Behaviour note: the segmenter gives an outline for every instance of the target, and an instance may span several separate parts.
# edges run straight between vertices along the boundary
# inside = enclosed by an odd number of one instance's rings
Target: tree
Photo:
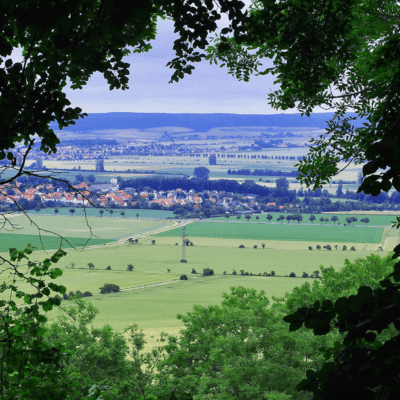
[[[102,157],[98,157],[100,158],[96,159],[96,164],[95,168],[96,172],[103,172],[105,171],[104,164],[104,158]]]
[[[273,219],[273,218],[271,214],[268,214],[266,218],[267,218],[269,222]]]
[[[133,271],[134,267],[132,264],[128,264],[127,269],[127,271]]]
[[[91,174],[87,176],[86,179],[88,183],[93,184],[96,182],[96,178],[95,175]]]
[[[188,280],[188,279],[187,275],[184,275],[184,274],[180,276],[180,280]]]
[[[289,190],[289,183],[287,179],[285,178],[277,178],[275,182],[278,193],[281,195],[285,193]]]
[[[89,269],[94,269],[95,267],[93,263],[90,262],[86,265],[88,265]]]
[[[201,166],[202,167],[198,167],[194,168],[194,176],[197,180],[198,179],[208,180],[210,171],[208,168]]]
[[[83,175],[79,174],[75,176],[75,181],[79,183],[81,183],[85,181],[85,179]]]
[[[366,224],[368,224],[370,222],[369,218],[363,218],[361,219],[360,220],[360,221]]]
[[[100,288],[100,292],[101,294],[105,294],[117,292],[121,291],[119,286],[114,284],[110,284],[106,283],[103,287]]]
[[[217,159],[216,154],[211,154],[209,157],[209,165],[217,165]]]
[[[260,220],[258,219],[260,218],[257,214],[256,219],[256,220]]]
[[[69,212],[71,215],[72,217],[75,212],[75,209],[73,208],[69,210]]]
[[[325,218],[323,217],[320,218],[321,224],[325,221]]]
[[[137,220],[139,217],[139,213],[136,213]]]
[[[316,219],[316,218],[312,213],[309,218],[309,220],[313,223]]]
[[[321,249],[321,247],[318,243],[318,245],[316,245],[316,249],[319,250]]]
[[[110,215],[112,216],[114,212],[113,210],[109,210]]]
[[[123,217],[125,216],[125,212],[123,210],[121,213],[122,218]]]
[[[56,215],[59,213],[59,209],[57,208],[56,209],[55,207],[54,212]]]
[[[99,212],[101,216],[102,217],[104,213],[104,210],[100,209],[102,210],[99,210]]]
[[[283,220],[286,218],[282,215],[280,215],[277,219],[278,222]],[[282,222],[281,223],[282,225]]]
[[[247,214],[246,213],[245,217],[249,223],[250,218],[251,220],[251,215]]]
[[[330,219],[335,225],[338,220],[338,217],[334,215],[334,217],[333,215]]]
[[[264,244],[266,243],[262,243],[262,247],[264,250],[266,245]]]
[[[156,241],[154,239],[151,241],[152,245],[155,245]]]
[[[346,221],[348,224],[349,226],[353,221],[351,217],[346,217]]]

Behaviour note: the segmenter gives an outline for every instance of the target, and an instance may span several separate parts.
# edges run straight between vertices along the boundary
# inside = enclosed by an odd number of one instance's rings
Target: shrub
[[[188,279],[187,275],[181,275],[180,278],[180,280],[188,280]]]
[[[223,275],[226,275],[226,271],[223,271]]]
[[[176,246],[178,246],[178,243],[175,243]]]
[[[309,246],[308,248],[309,250],[313,250],[312,246]]]
[[[256,249],[257,249],[258,246],[256,245],[255,244],[253,248]]]
[[[233,270],[232,275],[237,275],[237,271],[235,270]]]
[[[310,276],[314,278],[319,278],[319,273],[321,272],[317,270],[315,271],[314,271],[312,275]]]
[[[119,286],[114,284],[110,284],[106,283],[103,287],[100,288],[100,292],[101,294],[105,294],[109,293],[118,292],[120,291],[120,287]]]
[[[127,269],[127,271],[133,271],[134,267],[132,264],[128,264]]]
[[[152,240],[151,244],[152,242],[152,245],[155,245],[156,241],[154,240]]]
[[[209,268],[205,268],[204,270],[203,268],[203,275],[201,276],[210,276],[214,275],[214,270]]]
[[[318,244],[316,247],[317,250],[320,250],[321,248],[322,247]]]
[[[240,275],[244,275],[244,270],[240,270]]]
[[[190,246],[194,246],[193,242],[190,242]]]
[[[249,273],[248,272],[244,272],[246,273],[243,275],[248,276],[249,276]]]
[[[246,247],[242,244],[238,247],[240,248],[244,248]]]
[[[268,276],[269,274],[266,272],[263,273],[264,276]]]
[[[61,301],[63,300],[63,298],[57,294],[54,296],[54,297]]]
[[[193,268],[192,269],[191,273],[193,274],[197,274],[196,270]]]
[[[309,273],[303,272],[302,277],[303,278],[308,278],[309,275],[307,274]]]
[[[91,297],[92,295],[93,294],[89,291],[87,291],[83,293],[82,296],[83,297]]]
[[[181,259],[180,261],[181,263],[185,263],[188,261],[184,259]]]
[[[69,300],[69,296],[65,293],[63,295],[63,300]]]
[[[79,296],[82,297],[82,292],[78,290],[75,292],[75,296]]]
[[[171,270],[169,269],[167,269],[167,272],[171,272]]]
[[[343,245],[342,250],[342,251],[346,251],[347,250],[347,246],[345,245]]]
[[[69,297],[70,298],[71,298],[75,297],[75,293],[72,291],[70,291],[68,295]]]
[[[353,245],[350,249],[352,251],[356,251],[356,249]]]
[[[296,274],[293,272],[292,271],[289,275],[289,277],[296,277]]]
[[[275,276],[275,271],[271,271],[271,276]]]
[[[107,270],[111,270],[111,266],[110,265],[105,269]]]

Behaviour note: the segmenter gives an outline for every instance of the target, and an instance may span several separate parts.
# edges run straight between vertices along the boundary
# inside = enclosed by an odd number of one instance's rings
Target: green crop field
[[[137,218],[111,218],[89,217],[86,219],[82,216],[68,216],[40,215],[29,215],[34,223],[33,225],[24,215],[19,215],[9,219],[16,227],[22,229],[14,229],[6,234],[15,239],[15,235],[37,235],[39,231],[37,227],[68,237],[83,238],[90,238],[90,228],[95,236],[94,239],[116,239],[145,233],[173,225],[174,221],[164,220],[136,219]],[[51,235],[47,232],[42,232],[43,235]],[[6,225],[6,228],[11,228]]]
[[[85,216],[85,211],[87,216],[97,217],[102,218],[108,218],[106,217],[115,218],[137,218],[135,214],[139,214],[139,219],[144,218],[164,219],[175,216],[172,211],[160,210],[131,209],[110,209],[104,210],[102,217],[100,213],[101,208],[95,208],[89,207],[85,208],[64,207],[58,207],[59,211],[57,215],[62,215],[71,216],[70,209],[74,208],[75,210],[74,216]],[[56,215],[54,211],[55,207],[51,208],[42,209],[39,213],[34,210],[29,210],[28,213],[30,215]],[[124,212],[125,214],[123,217],[120,212]]]
[[[310,214],[305,214],[301,213],[303,219],[299,224],[326,225],[330,225],[347,224],[346,218],[353,216],[357,218],[357,222],[351,223],[351,226],[357,225],[362,226],[390,226],[395,219],[395,216],[382,214],[383,215],[377,215],[361,214],[349,212],[348,214],[339,214],[331,213],[313,214],[317,218],[313,223],[309,220]],[[257,222],[272,223],[277,222],[277,218],[281,215],[288,216],[286,215],[298,214],[293,212],[283,213],[271,213],[265,212],[261,214],[251,214],[250,222]],[[236,216],[231,215],[229,218],[221,217],[214,218],[211,220],[232,221],[237,221]],[[283,224],[298,224],[298,222],[293,220],[288,223],[286,219],[283,220]],[[369,218],[370,222],[366,224],[360,221],[364,218]],[[338,220],[336,223],[330,220],[332,216],[337,216]],[[320,218],[328,218],[330,221],[321,223]],[[273,217],[270,222],[268,221],[267,216],[269,214]],[[239,221],[247,221],[243,215]]]
[[[86,244],[88,246],[105,244],[111,241],[110,239],[99,239],[93,238],[88,241],[88,237],[71,237],[65,236],[63,242],[59,237],[55,236],[41,235],[43,236],[35,235],[21,234],[15,235],[7,233],[0,233],[0,252],[6,252],[11,248],[16,248],[21,251],[29,243],[39,249],[56,249],[61,248],[65,249],[71,247],[68,242],[75,247],[81,247]]]
[[[294,223],[288,224],[265,224],[245,222],[222,222],[196,222],[187,226],[186,235],[193,237],[230,238],[236,238],[266,240],[273,240],[323,242],[344,242],[367,243],[380,243],[383,232],[383,228],[373,228],[353,226],[326,226],[318,224],[308,225]],[[156,236],[177,237],[181,236],[181,229],[174,229],[160,233]]]

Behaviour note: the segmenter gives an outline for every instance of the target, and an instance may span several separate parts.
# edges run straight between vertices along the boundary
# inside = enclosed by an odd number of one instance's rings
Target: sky
[[[81,107],[83,112],[92,113],[121,112],[165,113],[225,113],[248,114],[269,114],[282,113],[271,108],[267,101],[267,96],[273,86],[273,76],[252,76],[249,82],[240,81],[228,74],[228,69],[220,67],[204,60],[194,64],[195,68],[191,75],[185,75],[183,80],[169,84],[173,70],[165,65],[174,58],[173,43],[177,36],[174,32],[173,22],[159,18],[157,26],[157,38],[151,42],[153,49],[147,53],[131,54],[125,57],[122,61],[130,63],[129,90],[110,90],[102,74],[96,73],[90,78],[87,85],[81,90],[73,90],[66,86],[64,91],[71,102],[71,107]],[[22,61],[22,52],[19,48],[13,52],[12,57],[14,61]],[[228,25],[228,18],[224,16],[219,22],[219,30]],[[251,4],[251,0],[243,0],[247,7]],[[287,110],[292,114],[297,110]]]

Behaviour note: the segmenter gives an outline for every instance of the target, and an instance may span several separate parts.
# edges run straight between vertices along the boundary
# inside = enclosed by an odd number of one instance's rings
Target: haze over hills
[[[162,128],[173,127],[177,130],[183,131],[202,132],[206,132],[214,128],[245,127],[279,127],[286,128],[293,127],[316,128],[323,129],[327,127],[326,121],[332,117],[333,113],[314,113],[309,117],[305,116],[301,117],[299,113],[293,114],[274,114],[264,115],[256,114],[252,115],[248,114],[182,114],[148,113],[110,112],[112,113],[92,113],[83,119],[79,119],[75,124],[63,129],[63,132],[84,132],[104,130],[125,129],[136,129],[141,130],[155,128]],[[57,123],[49,125],[54,129],[58,128]],[[361,126],[361,121],[358,121],[357,126]]]

